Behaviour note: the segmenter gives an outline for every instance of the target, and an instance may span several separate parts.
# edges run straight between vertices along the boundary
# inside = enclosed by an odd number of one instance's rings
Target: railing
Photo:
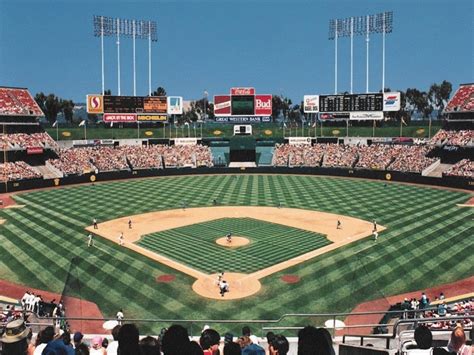
[[[196,334],[200,334],[203,325],[208,324],[215,326],[219,324],[232,325],[244,324],[245,325],[260,325],[261,336],[265,336],[266,332],[271,330],[286,331],[300,330],[304,326],[292,326],[282,325],[283,321],[293,318],[301,319],[291,323],[309,325],[310,324],[322,326],[325,321],[330,320],[334,325],[336,320],[350,316],[364,316],[378,314],[382,316],[387,314],[391,314],[395,316],[413,314],[415,317],[417,313],[433,309],[431,308],[426,308],[422,310],[384,311],[356,312],[352,313],[317,313],[309,314],[293,313],[285,314],[277,319],[264,319],[260,320],[244,319],[201,319],[197,320],[181,319],[147,319],[131,318],[123,319],[122,322],[127,323],[153,323],[168,326],[172,324],[178,324],[187,325],[191,335]],[[336,334],[336,330],[379,327],[385,327],[394,326],[393,335],[378,335],[374,334],[362,335],[343,335],[343,343],[346,337],[357,337],[361,338],[361,345],[363,345],[363,338],[395,338],[400,325],[408,323],[427,322],[428,318],[399,319],[395,324],[366,323],[362,324],[344,325],[339,326],[336,322],[336,328],[326,327],[331,330],[334,338]],[[97,322],[103,322],[117,319],[113,318],[63,317],[42,317],[39,319],[52,323],[59,322],[63,320],[70,322],[78,321]],[[431,318],[433,322],[446,319],[451,320],[464,319],[467,317],[439,317],[437,318]],[[197,329],[199,333],[193,333]]]

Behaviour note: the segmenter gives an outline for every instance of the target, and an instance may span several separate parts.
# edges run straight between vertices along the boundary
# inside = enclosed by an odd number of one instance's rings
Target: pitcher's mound
[[[216,240],[216,244],[226,247],[238,247],[246,245],[250,243],[250,240],[247,238],[235,236],[232,236],[231,241],[232,242],[228,242],[226,237],[220,238]]]
[[[220,290],[217,284],[218,276],[217,274],[209,275],[205,277],[197,279],[192,286],[194,292],[195,292],[201,296],[217,300],[234,300],[250,296],[256,293],[260,290],[261,286],[260,282],[255,278],[245,274],[237,273],[225,273],[223,278],[229,285],[229,291],[222,296],[220,294]]]

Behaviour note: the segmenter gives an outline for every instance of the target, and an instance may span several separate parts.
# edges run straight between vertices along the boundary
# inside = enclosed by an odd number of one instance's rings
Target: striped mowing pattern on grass
[[[385,186],[383,182],[325,177],[272,175],[219,175],[215,176],[188,176],[124,181],[24,193],[14,196],[17,203],[27,205],[22,209],[0,209],[0,217],[7,221],[0,228],[0,277],[37,288],[61,292],[96,302],[104,314],[113,317],[119,308],[124,308],[125,314],[140,318],[204,319],[208,318],[275,319],[286,313],[339,312],[350,310],[360,302],[459,280],[473,275],[474,248],[474,209],[456,207],[471,197],[469,193],[392,183]],[[217,302],[199,297],[190,290],[194,279],[109,241],[97,237],[93,248],[88,248],[84,228],[92,223],[94,217],[101,221],[158,210],[180,208],[183,200],[190,207],[211,206],[214,198],[222,205],[282,206],[335,213],[377,222],[389,228],[380,234],[377,244],[368,238],[335,250],[262,279],[262,290],[253,297],[236,301]],[[279,279],[283,274],[296,274],[302,282],[288,285]],[[164,274],[176,275],[175,282],[157,284],[154,278]],[[144,325],[139,326],[142,332],[158,332],[166,324]],[[224,229],[221,236],[229,231]]]
[[[139,245],[206,273],[210,274],[224,270],[228,272],[251,273],[332,243],[322,235],[313,232],[250,218],[223,218],[202,223],[181,227],[147,235],[138,242]],[[228,233],[238,236],[246,237],[252,242],[245,246],[233,249],[217,245],[214,240],[224,237]]]

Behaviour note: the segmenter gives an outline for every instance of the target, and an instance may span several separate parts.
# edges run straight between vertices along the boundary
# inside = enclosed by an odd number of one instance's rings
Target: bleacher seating
[[[10,181],[23,180],[28,179],[41,178],[41,174],[40,174],[33,168],[24,162],[22,161],[18,161],[14,162],[0,163],[0,181],[4,182],[6,181]]]
[[[43,116],[43,113],[38,105],[35,101],[30,94],[27,89],[17,88],[12,88],[0,87],[0,115],[14,115],[37,116]]]
[[[457,163],[452,166],[446,171],[443,174],[447,176],[455,176],[473,178],[474,176],[474,161],[467,159],[463,159]]]
[[[461,112],[474,111],[474,84],[464,84],[466,85],[461,85],[454,95],[448,103],[445,109],[445,112]]]
[[[474,130],[467,130],[449,131],[441,129],[434,135],[430,141],[431,144],[436,145],[442,144],[458,146],[470,146],[474,145]]]

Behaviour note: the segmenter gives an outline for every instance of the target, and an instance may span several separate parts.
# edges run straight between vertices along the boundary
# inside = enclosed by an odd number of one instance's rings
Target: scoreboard
[[[144,113],[167,114],[167,97],[156,97],[126,96],[111,96],[105,95],[103,98],[103,113],[122,113],[127,114]]]
[[[326,113],[329,112],[333,113],[336,112],[359,112],[382,111],[384,110],[384,93],[373,93],[371,94],[352,94],[330,95],[319,95],[320,112]]]

